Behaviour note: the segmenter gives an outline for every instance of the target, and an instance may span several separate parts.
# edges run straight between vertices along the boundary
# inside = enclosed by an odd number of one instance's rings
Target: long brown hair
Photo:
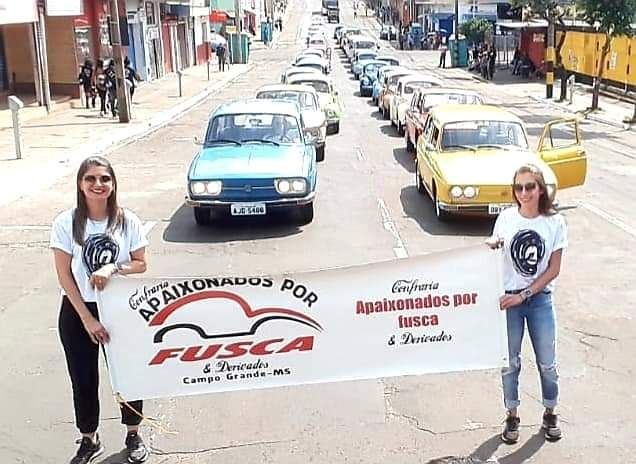
[[[513,197],[519,208],[521,206],[516,193],[514,190],[514,186],[517,176],[521,174],[531,174],[540,190],[541,191],[539,199],[538,207],[540,215],[548,216],[556,214],[557,212],[553,204],[554,195],[556,191],[551,194],[548,191],[543,173],[540,168],[533,164],[524,164],[514,172],[512,186],[512,191]]]
[[[80,186],[86,173],[90,167],[105,167],[112,179],[112,185],[113,189],[107,200],[107,205],[108,221],[107,230],[112,231],[118,228],[125,228],[125,218],[123,209],[119,207],[117,200],[117,182],[115,174],[111,164],[106,158],[99,156],[92,156],[84,160],[79,167],[76,180],[77,198],[77,204],[73,214],[73,238],[75,242],[81,246],[84,244],[84,235],[87,219],[88,221],[88,209],[85,196]]]

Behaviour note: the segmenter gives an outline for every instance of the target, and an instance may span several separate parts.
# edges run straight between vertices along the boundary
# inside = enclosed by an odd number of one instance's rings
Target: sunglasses
[[[99,179],[102,184],[104,184],[112,182],[112,177],[108,175],[97,176],[93,175],[87,175],[83,177],[83,181],[90,183],[96,183],[97,179]]]
[[[528,192],[530,192],[534,191],[537,187],[537,183],[535,182],[527,182],[529,183],[521,184],[513,184],[513,188],[515,192],[521,192],[524,190]]]

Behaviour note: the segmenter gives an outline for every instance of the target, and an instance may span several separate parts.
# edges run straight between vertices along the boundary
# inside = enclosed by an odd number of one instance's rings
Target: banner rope
[[[157,429],[166,434],[176,435],[180,432],[175,431],[171,431],[163,420],[147,416],[142,413],[138,411],[126,401],[124,399],[118,391],[114,395],[118,403],[131,410],[131,411],[142,419],[142,423],[144,423],[150,427]]]

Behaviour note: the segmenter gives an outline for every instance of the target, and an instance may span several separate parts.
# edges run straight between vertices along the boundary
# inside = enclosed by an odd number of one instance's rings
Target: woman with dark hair
[[[97,432],[100,408],[98,394],[98,364],[99,344],[109,343],[109,334],[99,320],[96,302],[96,290],[102,290],[114,274],[143,273],[146,269],[145,249],[148,244],[139,218],[131,211],[122,209],[117,203],[117,181],[113,168],[107,159],[95,156],[82,161],[77,174],[77,206],[59,214],[53,222],[50,245],[54,252],[55,266],[62,293],[61,307],[59,317],[59,334],[63,346],[72,387],[76,424],[82,436],[79,447],[70,464],[86,464],[92,461],[105,450]],[[149,454],[138,432],[138,427],[142,419],[142,401],[133,401],[121,406],[122,423],[128,427],[125,442],[130,463],[144,462]]]
[[[504,246],[504,294],[500,299],[500,308],[506,311],[509,359],[509,366],[502,370],[504,404],[507,412],[502,438],[505,443],[512,444],[518,442],[520,421],[517,411],[519,404],[519,376],[521,368],[521,347],[526,323],[533,347],[540,377],[544,411],[542,419],[542,429],[547,440],[556,441],[562,437],[555,411],[559,393],[556,357],[556,318],[551,295],[554,288],[554,282],[560,271],[563,251],[568,246],[565,220],[553,207],[554,192],[550,192],[540,168],[529,164],[518,168],[513,178],[512,190],[516,206],[504,210],[497,219],[492,236],[488,243],[492,248]]]

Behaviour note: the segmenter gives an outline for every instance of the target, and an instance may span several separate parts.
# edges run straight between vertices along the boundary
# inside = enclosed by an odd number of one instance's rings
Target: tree
[[[476,44],[483,43],[486,33],[492,29],[492,23],[485,19],[481,18],[472,18],[460,25],[459,29],[461,34],[465,36],[468,43]]]
[[[600,89],[600,85],[604,72],[607,67],[606,61],[611,45],[611,40],[616,37],[623,36],[633,36],[634,34],[631,24],[636,14],[636,0],[577,0],[577,8],[582,9],[581,16],[587,23],[591,25],[600,33],[604,34],[604,41],[603,46],[598,64],[597,74],[594,79],[592,103],[592,110],[598,109],[598,104]]]

